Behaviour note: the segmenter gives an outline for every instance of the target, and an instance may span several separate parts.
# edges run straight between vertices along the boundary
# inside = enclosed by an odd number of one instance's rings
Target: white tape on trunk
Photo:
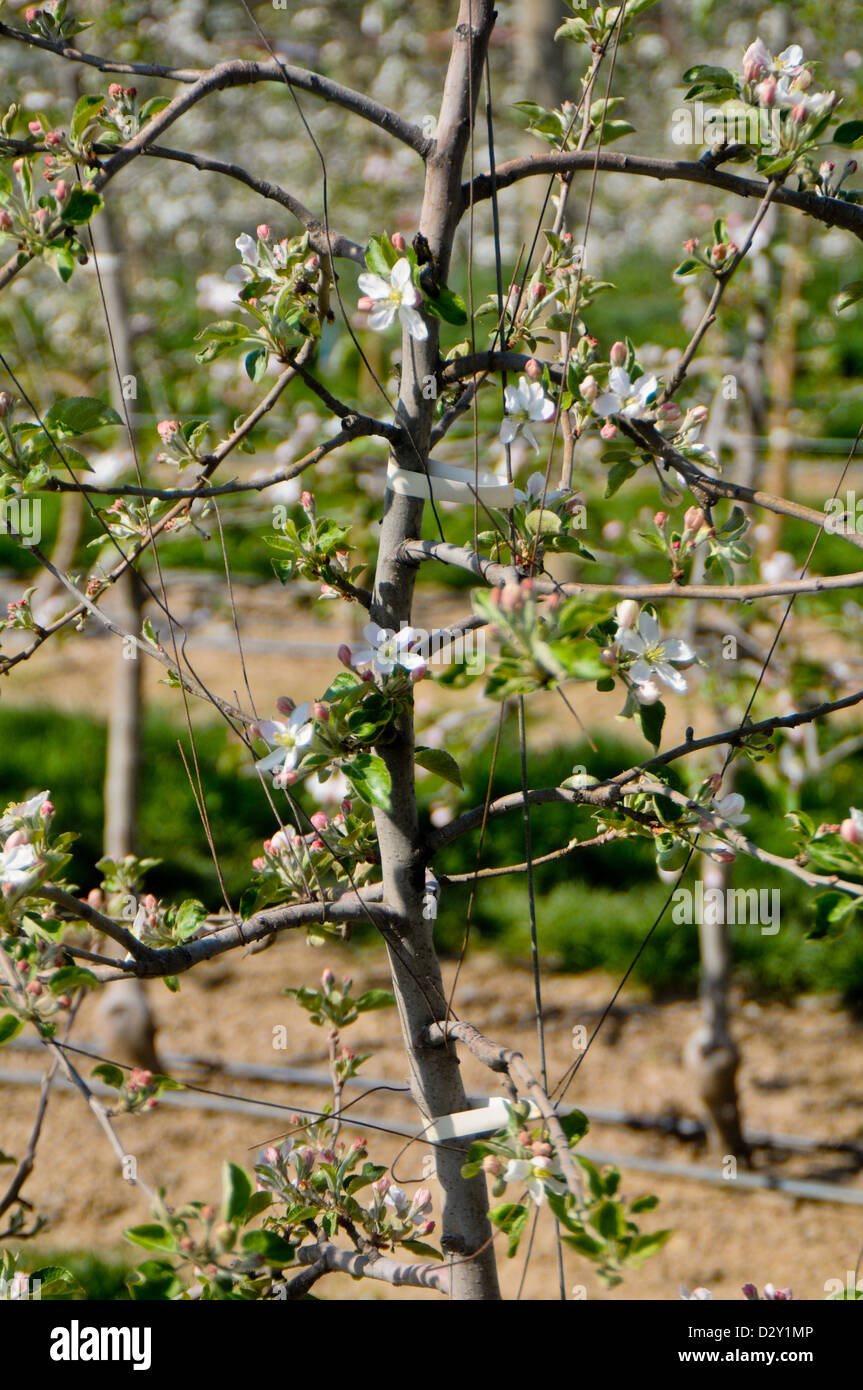
[[[509,1116],[504,1098],[492,1098],[489,1104],[481,1108],[458,1112],[437,1118],[423,1131],[422,1138],[431,1142],[442,1142],[452,1139],[470,1137],[493,1132],[507,1127]],[[540,1113],[531,1101],[529,1118],[537,1118]]]
[[[473,503],[475,497],[486,506],[508,509],[514,505],[514,493],[513,484],[486,470],[475,471],[429,458],[427,474],[399,468],[392,459],[388,465],[387,487],[396,494],[427,500]]]

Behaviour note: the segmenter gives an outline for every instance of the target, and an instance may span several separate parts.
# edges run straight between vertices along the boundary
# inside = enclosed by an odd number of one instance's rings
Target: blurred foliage
[[[596,968],[622,975],[671,890],[657,881],[654,856],[646,840],[633,840],[577,853],[536,870],[540,951],[547,968],[577,973]],[[101,852],[105,728],[82,716],[0,709],[0,804],[49,785],[57,808],[57,828],[79,832],[70,876],[86,891],[98,881],[92,866]],[[833,942],[806,940],[812,921],[809,890],[788,876],[742,858],[734,865],[732,886],[780,889],[782,914],[779,934],[764,936],[756,925],[731,929],[737,979],[753,994],[790,998],[801,992],[836,991],[849,1003],[863,1008],[863,938],[855,927]],[[216,905],[220,896],[217,878],[176,745],[180,730],[163,716],[149,716],[144,731],[141,839],[149,855],[163,860],[147,877],[147,889],[177,901],[192,895]],[[229,895],[236,900],[248,882],[251,860],[273,828],[272,814],[256,778],[243,775],[239,755],[220,724],[196,730],[198,757],[206,772],[207,806]],[[480,883],[473,912],[472,942],[499,950],[507,959],[526,966],[530,959],[525,880],[513,875]],[[667,911],[636,967],[635,979],[659,994],[692,993],[698,985],[697,927],[675,925]],[[530,754],[530,785],[557,786],[564,768],[587,763],[602,777],[638,760],[640,749],[611,736],[599,739],[596,755],[582,742]],[[753,819],[745,829],[780,853],[793,853],[793,837],[783,820],[782,790],[770,788],[752,766],[742,765],[738,783]],[[863,758],[858,754],[806,785],[802,806],[816,821],[858,796]],[[546,854],[576,834],[587,837],[592,823],[586,808],[558,805],[533,808],[531,820],[534,855]],[[435,934],[442,951],[456,955],[462,947],[469,883],[443,889]],[[523,826],[519,815],[499,817],[483,848],[483,867],[519,863],[524,859]],[[486,747],[467,768],[455,812],[484,802],[492,756]],[[504,737],[494,777],[494,797],[519,790],[522,781],[516,742]],[[475,866],[476,834],[449,847],[438,858],[440,873],[470,873]],[[441,785],[429,777],[421,782],[421,807],[427,815]],[[368,948],[378,947],[373,931],[359,926],[354,939]]]

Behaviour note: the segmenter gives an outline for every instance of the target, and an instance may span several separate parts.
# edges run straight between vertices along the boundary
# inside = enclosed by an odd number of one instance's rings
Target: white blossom
[[[659,381],[655,374],[644,375],[634,382],[623,367],[614,366],[610,368],[608,380],[610,390],[599,395],[593,405],[594,413],[605,418],[616,414],[629,419],[648,418],[659,389]]]
[[[389,328],[397,317],[410,336],[417,341],[426,340],[429,329],[416,308],[423,298],[413,282],[411,265],[407,258],[402,257],[394,265],[387,280],[375,273],[363,272],[358,278],[358,285],[363,294],[375,302],[375,307],[369,313],[369,327],[377,331],[384,331]]]
[[[259,721],[258,728],[260,735],[274,751],[255,763],[258,771],[279,773],[295,770],[305,751],[312,742],[314,735],[314,721],[309,718],[310,702],[303,702],[289,716],[287,722],[275,721]]]
[[[518,386],[506,386],[504,395],[505,417],[500,428],[500,438],[505,445],[511,444],[520,431],[537,452],[538,446],[529,423],[547,421],[555,414],[555,403],[546,396],[539,382],[530,382],[526,376],[520,376]]]
[[[689,664],[696,660],[696,654],[686,642],[676,638],[661,638],[657,619],[643,610],[639,618],[637,632],[630,629],[621,630],[617,639],[624,650],[636,655],[636,660],[629,669],[628,673],[637,686],[648,689],[648,697],[643,703],[653,703],[653,692],[648,688],[661,682],[680,694],[688,689],[686,678],[670,663],[676,662]]]

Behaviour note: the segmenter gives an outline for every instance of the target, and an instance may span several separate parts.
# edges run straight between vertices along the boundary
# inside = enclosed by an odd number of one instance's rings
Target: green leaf
[[[847,307],[863,298],[863,280],[858,280],[849,283],[842,288],[837,297],[836,304],[837,311],[840,312]]]
[[[291,1262],[296,1248],[273,1230],[255,1230],[244,1235],[242,1239],[242,1247],[245,1252],[263,1255],[268,1263],[280,1266]]]
[[[76,437],[105,426],[121,424],[121,418],[111,406],[95,398],[85,397],[71,397],[54,403],[44,417],[45,426],[55,438],[60,440]]]
[[[90,970],[77,966],[68,966],[57,969],[51,978],[49,986],[51,993],[60,995],[79,988],[96,989],[99,984],[98,978]]]
[[[681,80],[685,83],[691,83],[699,81],[709,81],[716,86],[736,89],[736,79],[734,74],[725,68],[706,64],[700,64],[689,68],[683,75]]]
[[[809,939],[822,939],[838,936],[861,906],[858,900],[836,890],[830,890],[818,896],[814,901],[815,913],[815,924],[807,935]]]
[[[604,1242],[592,1236],[586,1230],[582,1232],[562,1235],[561,1239],[580,1253],[594,1259],[603,1256],[606,1248]]]
[[[266,372],[268,357],[268,351],[264,348],[257,348],[246,355],[244,366],[247,374],[252,381],[257,384],[262,380]]]
[[[618,1201],[607,1200],[602,1202],[590,1218],[590,1222],[603,1238],[607,1241],[615,1241],[621,1238],[625,1233],[625,1219],[622,1206]]]
[[[373,273],[378,275],[385,280],[389,279],[390,272],[402,254],[394,248],[388,236],[371,237],[365,252],[366,267]]]
[[[630,1244],[626,1257],[626,1262],[638,1266],[645,1260],[658,1251],[670,1238],[673,1233],[670,1229],[664,1229],[657,1232],[641,1234],[635,1237]]]
[[[464,326],[468,320],[467,307],[463,298],[444,285],[440,287],[437,293],[433,296],[426,292],[424,298],[424,307],[428,313],[454,326]]]
[[[859,148],[863,143],[863,120],[857,119],[840,124],[833,133],[832,142],[838,145],[848,148]]]
[[[72,191],[62,209],[62,218],[65,223],[73,225],[86,224],[103,206],[103,201],[99,193],[94,191],[76,187]]]
[[[362,994],[353,1002],[358,1013],[392,1007],[396,1004],[396,997],[391,991],[384,989],[369,989]]]
[[[508,1235],[508,1245],[507,1254],[510,1259],[516,1254],[520,1239],[528,1219],[529,1211],[525,1205],[505,1203],[492,1208],[489,1212],[489,1217],[492,1223]]]
[[[108,1086],[118,1089],[123,1086],[125,1079],[123,1071],[118,1067],[109,1063],[102,1063],[92,1069],[91,1076],[98,1077]]]
[[[439,777],[459,787],[463,787],[463,780],[458,764],[453,756],[443,749],[436,748],[416,747],[415,752],[415,760],[418,765]]]
[[[75,105],[71,123],[71,133],[75,141],[79,138],[93,117],[100,113],[105,104],[105,96],[88,94],[81,97]]]
[[[631,1214],[636,1215],[645,1213],[655,1209],[659,1203],[659,1198],[651,1194],[634,1200],[630,1206],[630,1210]]]
[[[639,720],[644,736],[656,749],[660,746],[662,730],[666,715],[665,707],[661,700],[652,705],[639,705]]]
[[[682,277],[694,274],[704,270],[706,268],[700,260],[690,257],[683,260],[673,271],[673,275],[677,277]]]
[[[222,1169],[222,1214],[225,1221],[242,1218],[245,1214],[249,1200],[252,1194],[252,1183],[247,1173],[238,1165],[232,1162],[226,1162]]]
[[[389,772],[384,762],[378,755],[369,753],[359,753],[353,757],[351,761],[343,764],[343,770],[357,795],[367,803],[389,812],[391,808],[391,781]]]
[[[443,1254],[427,1243],[411,1238],[400,1241],[400,1245],[411,1252],[422,1257],[440,1260],[443,1260]]]
[[[175,1237],[167,1228],[160,1224],[152,1223],[126,1229],[123,1234],[125,1238],[135,1245],[148,1249],[176,1252],[177,1248],[177,1241]]]
[[[179,941],[185,941],[195,933],[207,916],[207,909],[201,901],[189,899],[183,902],[178,910],[174,923],[175,935]]]
[[[606,486],[605,495],[606,500],[611,497],[638,471],[637,465],[627,461],[615,462],[609,470]]]
[[[581,1138],[588,1132],[589,1124],[587,1117],[580,1110],[576,1109],[566,1115],[560,1115],[561,1126],[568,1141]]]
[[[23,1027],[23,1020],[10,1013],[0,1016],[0,1046],[17,1036]]]

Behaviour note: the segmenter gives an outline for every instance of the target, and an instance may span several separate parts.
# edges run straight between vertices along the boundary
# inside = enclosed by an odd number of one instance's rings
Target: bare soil
[[[675,1234],[664,1249],[611,1293],[596,1280],[589,1264],[569,1250],[564,1256],[567,1293],[582,1285],[589,1299],[677,1299],[680,1286],[706,1285],[717,1299],[739,1299],[742,1283],[791,1285],[797,1298],[822,1299],[827,1279],[845,1280],[863,1243],[863,1212],[858,1208],[740,1190],[731,1179],[721,1188],[627,1169],[627,1155],[718,1166],[721,1155],[697,1152],[681,1141],[595,1123],[582,1146],[618,1155],[628,1197],[655,1191],[661,1200],[658,1210],[643,1218],[643,1228],[672,1227]],[[332,945],[313,950],[295,936],[258,955],[224,957],[184,977],[179,996],[148,985],[160,1027],[157,1043],[164,1052],[322,1069],[326,1040],[280,992],[287,984],[312,983],[325,965],[354,975],[357,989],[388,983],[382,952]],[[743,1056],[740,1078],[745,1124],[753,1130],[837,1140],[863,1140],[861,1025],[827,1000],[804,998],[791,1007],[740,1002],[733,1025]],[[168,1108],[117,1120],[120,1135],[149,1181],[166,1186],[170,1202],[218,1200],[220,1167],[225,1157],[250,1166],[258,1147],[289,1128],[290,1107],[322,1104],[326,1091],[248,1082],[186,1067],[174,1073],[213,1090],[285,1105],[268,1119]],[[52,1223],[38,1243],[45,1250],[90,1249],[113,1254],[131,1251],[121,1238],[124,1227],[148,1219],[139,1193],[119,1176],[114,1155],[78,1096],[58,1092],[51,1100],[35,1170],[26,1195]],[[693,1082],[682,1061],[683,1045],[697,1023],[698,1005],[691,1001],[657,1004],[630,988],[586,1058],[566,1099],[578,1105],[699,1115]],[[459,1015],[537,1060],[530,974],[483,952],[471,955],[462,972],[455,1001]],[[544,984],[549,1075],[555,1081],[572,1062],[572,1027],[592,1025],[615,985],[609,977],[556,975]],[[374,1156],[394,1164],[395,1177],[408,1186],[421,1180],[428,1146],[375,1133],[367,1121],[382,1120],[416,1133],[416,1114],[409,1102],[384,1092],[356,1100],[353,1110],[366,1122],[346,1132],[367,1134]],[[367,1073],[404,1083],[405,1071],[391,1011],[363,1015],[348,1035],[357,1052],[374,1051]],[[0,1148],[19,1156],[26,1146],[36,1094],[33,1088],[0,1084]],[[539,1300],[558,1296],[552,1224],[547,1210],[541,1213],[523,1297]],[[323,1298],[435,1298],[435,1294],[333,1276],[315,1290]],[[843,1165],[840,1157],[822,1154],[784,1162],[772,1171],[783,1176],[827,1178]],[[466,1086],[471,1092],[496,1093],[495,1079],[468,1056],[463,1061]],[[505,1296],[515,1297],[524,1266],[525,1243],[514,1261],[499,1256]],[[6,1048],[2,1067],[38,1067],[37,1056]],[[91,1004],[82,1011],[77,1034],[92,1039],[95,1027]],[[274,1028],[287,1027],[288,1050],[273,1050]],[[859,1175],[841,1180],[840,1189],[863,1190]]]

